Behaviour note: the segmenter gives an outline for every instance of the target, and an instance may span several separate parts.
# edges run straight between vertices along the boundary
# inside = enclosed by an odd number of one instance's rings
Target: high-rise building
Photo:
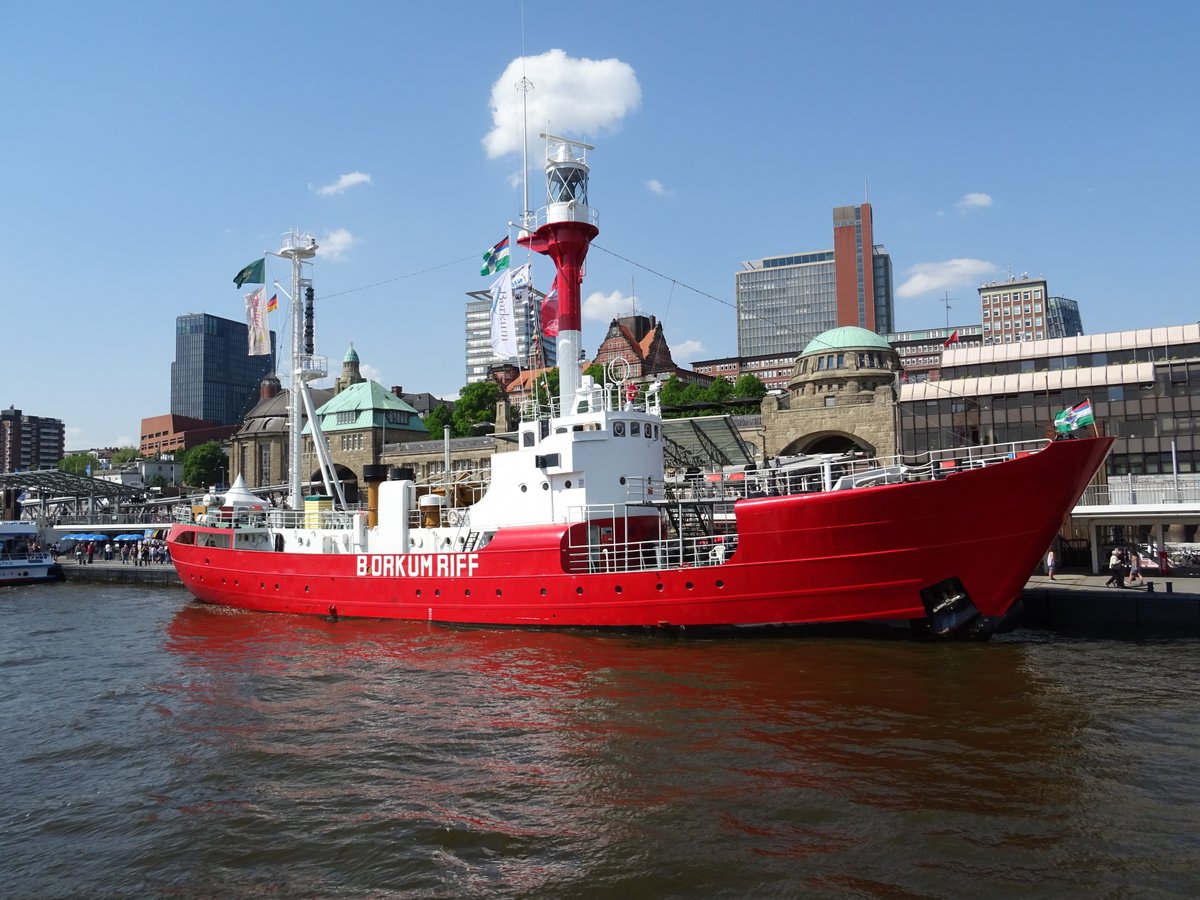
[[[743,263],[743,270],[735,274],[738,327],[738,356],[743,357],[785,354],[798,355],[814,336],[839,326],[858,326],[881,334],[893,330],[893,293],[891,261],[883,246],[874,244],[872,211],[868,202],[857,206],[844,206],[833,209],[833,249],[770,257]]]
[[[64,456],[64,423],[59,419],[24,415],[21,410],[11,407],[0,412],[0,472],[14,472],[21,470],[53,469]]]
[[[1075,337],[1084,334],[1078,302],[1068,298],[1051,296],[1047,301],[1046,313],[1047,319],[1047,338]]]
[[[487,380],[491,368],[512,361],[495,356],[491,344],[491,295],[488,290],[468,292],[465,321],[466,384]],[[522,368],[549,368],[557,365],[555,338],[543,338],[540,333],[540,310],[545,294],[534,288],[531,299],[528,293],[518,294],[514,305],[519,362]]]
[[[248,355],[248,330],[245,323],[201,313],[181,315],[176,319],[176,357],[171,366],[171,413],[220,425],[236,425],[257,401],[261,379],[274,369],[276,334],[271,332],[271,355]]]
[[[985,283],[979,288],[983,334],[983,344],[1007,344],[1048,338],[1046,305],[1048,295],[1046,279],[1030,278],[1026,273],[1003,281]]]

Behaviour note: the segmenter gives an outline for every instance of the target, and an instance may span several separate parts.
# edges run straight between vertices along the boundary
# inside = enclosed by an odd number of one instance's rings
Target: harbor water
[[[709,639],[447,628],[411,623],[320,619],[229,611],[194,604],[182,589],[64,584],[0,590],[0,727],[0,882],[4,896],[607,897],[1192,897],[1200,891],[1200,640],[1141,642],[1078,640],[1021,630],[984,644],[820,637]]]

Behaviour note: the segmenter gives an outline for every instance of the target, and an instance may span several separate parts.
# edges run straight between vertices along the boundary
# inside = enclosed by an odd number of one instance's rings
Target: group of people
[[[1113,549],[1108,561],[1108,567],[1109,577],[1104,586],[1127,587],[1144,581],[1140,573],[1142,562],[1141,556],[1135,548],[1127,554],[1123,548],[1118,547]],[[1046,555],[1045,563],[1047,572],[1050,579],[1054,579],[1057,566],[1056,553],[1052,548]]]
[[[94,541],[76,542],[74,553],[77,564],[92,564],[97,554],[102,554],[104,560],[111,561],[118,558],[123,565],[131,563],[137,566],[148,566],[153,563],[165,564],[170,561],[169,550],[165,541],[161,540],[126,541],[115,548],[113,542],[109,541],[100,546]]]
[[[1127,557],[1125,551],[1118,547],[1113,549],[1108,562],[1108,567],[1110,575],[1104,585],[1122,588],[1142,581],[1140,573],[1141,559],[1137,550],[1132,550]]]

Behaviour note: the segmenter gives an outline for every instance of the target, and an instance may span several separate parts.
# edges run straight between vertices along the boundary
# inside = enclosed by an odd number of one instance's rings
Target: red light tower
[[[547,206],[537,212],[535,230],[520,237],[517,242],[536,252],[549,256],[555,264],[559,307],[559,329],[557,344],[560,384],[560,415],[571,413],[573,396],[580,383],[579,359],[582,347],[581,316],[581,286],[584,262],[591,240],[599,233],[597,213],[588,205],[588,167],[586,156],[592,145],[544,133],[539,136],[546,140]]]

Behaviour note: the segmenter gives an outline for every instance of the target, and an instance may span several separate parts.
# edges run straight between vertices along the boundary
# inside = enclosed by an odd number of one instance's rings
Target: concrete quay
[[[64,578],[66,582],[120,584],[152,586],[175,586],[182,587],[182,582],[173,565],[156,563],[140,566],[135,565],[131,562],[123,563],[119,560],[106,561],[102,559],[96,559],[91,563],[76,563],[74,557],[63,553],[58,560],[64,572]]]
[[[1136,585],[1119,588],[1106,586],[1108,573],[1096,575],[1074,571],[1060,572],[1052,579],[1043,574],[1036,574],[1029,580],[1011,617],[1017,627],[1040,629],[1084,637],[1111,637],[1133,639],[1191,636],[1200,636],[1200,577],[1192,575],[1154,574]]]
[[[1200,576],[1154,576],[1137,586],[1121,589],[1104,586],[1108,576],[1068,571],[1057,573],[1054,579],[1040,573],[1030,578],[1006,626],[1017,628],[1031,628],[1084,637],[1114,637],[1128,639],[1188,636],[1200,636]],[[173,565],[153,563],[147,566],[98,559],[90,564],[79,564],[65,555],[60,558],[67,582],[183,587]]]

